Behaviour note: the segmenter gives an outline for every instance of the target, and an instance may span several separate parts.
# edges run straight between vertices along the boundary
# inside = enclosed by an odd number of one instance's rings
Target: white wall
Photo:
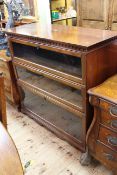
[[[45,24],[49,23],[50,24],[51,23],[50,10],[49,0],[37,0],[38,11],[39,17],[39,21],[42,23],[47,23]]]

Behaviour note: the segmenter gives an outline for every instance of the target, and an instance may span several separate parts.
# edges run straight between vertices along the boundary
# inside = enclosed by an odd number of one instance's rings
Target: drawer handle
[[[3,72],[0,72],[0,76],[4,75],[3,74]]]
[[[117,120],[113,120],[111,123],[111,127],[114,129],[117,129]]]
[[[111,116],[117,117],[117,107],[111,106],[110,109],[110,115],[113,115]]]
[[[113,146],[117,146],[117,137],[115,137],[109,136],[108,139],[108,143]]]
[[[104,155],[107,159],[111,161],[115,161],[115,160],[114,156],[110,154],[104,153]]]

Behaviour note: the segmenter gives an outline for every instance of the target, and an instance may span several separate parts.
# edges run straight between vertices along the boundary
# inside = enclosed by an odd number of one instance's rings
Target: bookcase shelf
[[[19,107],[21,111],[41,124],[82,151],[82,152],[86,152],[86,135],[93,117],[93,111],[89,103],[89,100],[87,92],[88,89],[97,85],[104,81],[108,77],[116,73],[117,67],[117,62],[115,49],[117,44],[116,41],[116,33],[106,31],[91,29],[72,27],[59,25],[43,26],[39,23],[32,24],[11,29],[7,32],[9,39],[10,50],[11,50],[13,64],[16,76],[16,81],[19,89],[20,101]]]

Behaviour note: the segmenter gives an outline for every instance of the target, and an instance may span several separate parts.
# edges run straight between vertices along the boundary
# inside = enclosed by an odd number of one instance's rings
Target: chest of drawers
[[[14,71],[13,68],[12,62],[10,57],[7,57],[5,51],[0,51],[0,73],[2,73],[4,78],[5,91],[6,97],[8,101],[15,105],[18,105],[19,103],[19,97],[16,84]]]
[[[0,51],[0,73],[2,73],[4,78],[5,92],[7,100],[11,103],[17,106],[18,104],[19,106],[19,97],[15,79],[15,75],[13,67],[11,58],[6,56],[6,52],[4,51]]]
[[[4,86],[4,79],[2,75],[0,75],[0,122],[2,122],[5,128],[7,128],[7,124],[6,111],[6,104],[5,101],[6,103],[5,99]]]
[[[86,136],[87,130],[92,120],[93,115],[91,106],[89,105],[87,90],[101,83],[109,76],[115,74],[117,67],[117,61],[116,57],[117,53],[116,44],[117,43],[116,38],[117,33],[115,32],[104,31],[92,29],[81,28],[56,25],[49,25],[36,23],[33,24],[21,26],[7,31],[12,57],[15,73],[16,71],[16,77],[21,99],[21,111],[27,114],[38,122],[45,126],[59,136],[78,148],[82,151],[85,151],[86,145]],[[113,61],[111,61],[111,56],[113,57]]]
[[[117,173],[117,73],[116,75],[112,77],[107,80],[102,84],[93,89],[89,90],[91,104],[94,106],[94,116],[92,124],[90,128],[89,129],[87,137],[87,143],[90,155],[91,154],[92,155],[102,163],[108,168],[110,168],[115,174],[116,175]]]

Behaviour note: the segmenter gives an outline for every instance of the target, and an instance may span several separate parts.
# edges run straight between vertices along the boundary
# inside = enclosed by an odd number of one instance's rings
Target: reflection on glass
[[[51,126],[51,127],[55,127],[60,131],[68,134],[81,142],[82,140],[83,135],[82,124],[82,120],[81,118],[54,104],[50,102],[45,99],[44,99],[36,94],[33,93],[27,89],[23,88],[24,94],[25,94],[25,98],[23,102],[23,104],[25,107],[27,109],[31,111],[37,115],[38,115],[37,119],[38,117],[47,122],[52,125]],[[51,128],[50,129],[51,131]]]
[[[25,6],[23,14],[23,16],[29,16],[27,15],[34,16],[35,16],[34,7],[34,0],[23,0],[24,6]]]
[[[12,0],[12,8],[16,10],[17,10],[18,13],[22,16],[35,16],[34,1],[35,0]]]

